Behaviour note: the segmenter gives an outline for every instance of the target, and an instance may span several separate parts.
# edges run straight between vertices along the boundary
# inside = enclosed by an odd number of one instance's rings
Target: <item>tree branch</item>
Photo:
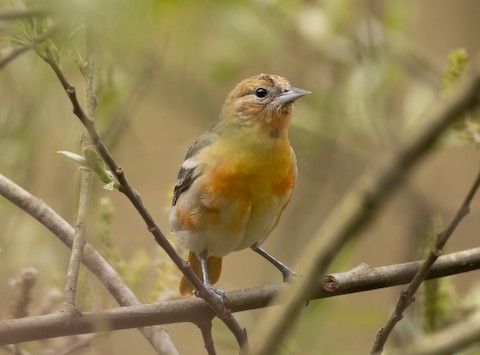
[[[192,284],[198,292],[198,296],[204,299],[235,336],[240,348],[248,348],[248,342],[245,331],[240,326],[221,300],[216,297],[213,293],[208,291],[189,266],[178,254],[175,249],[169,242],[156,224],[149,212],[143,204],[139,194],[132,188],[127,179],[123,169],[116,163],[97,132],[92,119],[90,119],[82,108],[78,100],[75,88],[69,84],[63,72],[55,60],[53,56],[47,48],[45,57],[42,57],[51,67],[55,73],[71,102],[73,107],[73,112],[79,119],[89,133],[95,147],[120,184],[119,190],[129,199],[146,224],[147,228],[153,236],[158,245],[160,245],[180,270]]]
[[[474,72],[470,80],[453,96],[447,100],[441,102],[430,111],[428,117],[424,117],[425,125],[416,134],[403,144],[397,152],[386,160],[382,166],[372,173],[367,174],[362,177],[353,189],[337,206],[323,224],[316,235],[306,247],[304,252],[300,258],[300,265],[295,269],[302,270],[302,277],[280,295],[280,302],[287,304],[281,312],[273,313],[258,324],[257,331],[254,331],[257,346],[256,355],[267,355],[272,354],[286,336],[303,307],[305,301],[315,290],[316,285],[315,280],[325,272],[341,248],[367,226],[378,211],[406,175],[426,154],[444,131],[448,129],[459,116],[477,105],[480,88],[480,72]]]
[[[197,325],[201,331],[203,340],[204,342],[205,348],[207,351],[208,355],[216,355],[216,352],[212,335],[212,319],[200,322],[197,323]]]
[[[322,289],[315,294],[315,297],[323,298],[323,295],[334,296],[400,285],[408,283],[418,271],[421,267],[423,261],[415,261],[406,263],[377,267],[373,267],[363,264],[347,272],[329,274],[322,278]],[[480,269],[480,247],[449,254],[440,257],[427,274],[426,279],[433,279],[470,271]]]
[[[195,298],[185,298],[153,304],[131,306],[95,312],[86,312],[73,319],[64,313],[58,313],[42,316],[0,321],[0,345],[61,336],[119,329],[124,329],[147,326],[157,324],[168,324],[184,322],[191,322],[197,324],[210,321],[215,314],[203,299]],[[422,261],[401,264],[378,267],[370,267],[364,264],[347,272],[327,275],[317,285],[317,291],[311,299],[317,299],[400,285],[409,282],[421,266]],[[226,306],[233,312],[238,312],[261,308],[278,304],[275,296],[284,288],[285,284],[264,285],[265,286],[233,291],[226,293]],[[427,279],[437,278],[473,270],[480,269],[480,247],[450,254],[440,257],[427,275]],[[84,252],[87,257],[87,244]]]
[[[71,256],[67,273],[65,288],[65,305],[75,307],[75,300],[76,290],[82,255],[86,240],[86,228],[91,176],[91,171],[86,169],[81,169],[80,193],[78,213],[73,244],[71,251]],[[85,101],[86,113],[93,121],[95,111],[96,103],[94,91],[94,61],[93,38],[91,32],[91,26],[87,26],[86,31],[87,62],[79,67],[84,79],[84,95]],[[86,131],[82,133],[81,145],[83,151],[92,143]]]
[[[462,203],[452,219],[444,230],[437,236],[435,245],[406,289],[402,291],[395,306],[394,310],[387,321],[385,325],[378,333],[370,354],[382,354],[384,346],[395,325],[403,318],[403,313],[410,304],[415,300],[414,296],[423,281],[435,262],[441,254],[446,243],[458,225],[470,211],[470,204],[480,185],[480,169],[475,179]]]
[[[62,241],[67,247],[72,248],[75,229],[63,219],[52,209],[47,204],[2,175],[0,173],[0,194],[36,219]],[[87,267],[104,285],[120,306],[128,306],[139,305],[140,303],[133,293],[125,284],[122,279],[115,271],[92,246],[87,243],[84,248],[83,257],[82,261]],[[161,328],[159,333],[151,327],[139,329],[145,337],[155,348],[159,353],[172,355],[178,354],[166,331]]]
[[[66,280],[64,294],[64,302],[68,307],[73,306],[75,309],[75,299],[77,284],[83,250],[86,242],[86,223],[88,208],[88,203],[90,191],[90,184],[91,172],[82,168],[81,173],[80,192],[79,205],[77,219],[69,264],[66,276]]]

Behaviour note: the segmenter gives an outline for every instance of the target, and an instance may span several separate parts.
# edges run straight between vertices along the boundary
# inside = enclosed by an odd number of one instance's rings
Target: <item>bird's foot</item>
[[[221,290],[223,289],[217,288],[215,287],[210,284],[204,284],[206,291],[210,294],[221,303],[224,305],[224,304],[227,299],[225,291]],[[203,298],[201,292],[198,292],[200,293],[196,295],[198,296],[202,298]]]
[[[226,301],[228,301],[225,291],[224,291],[209,284],[203,286],[206,286],[204,291],[197,291],[196,296],[208,301],[207,299],[209,299],[221,307],[219,309],[222,314],[227,315],[230,311],[226,306]],[[204,294],[206,290],[208,294]],[[212,299],[213,296],[213,301]]]
[[[225,291],[219,288],[217,288],[211,285],[207,285],[206,288],[208,291],[216,297],[221,299],[222,302],[227,299]]]

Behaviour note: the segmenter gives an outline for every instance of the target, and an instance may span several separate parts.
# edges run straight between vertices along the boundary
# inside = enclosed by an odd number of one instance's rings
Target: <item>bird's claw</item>
[[[223,306],[225,302],[228,299],[225,292],[221,289],[215,287],[209,284],[208,285],[204,285],[207,292],[217,299]],[[204,298],[199,294],[196,295],[199,296],[202,298]]]
[[[207,287],[207,289],[210,293],[211,293],[217,297],[221,298],[223,302],[223,300],[227,299],[225,291],[224,291],[221,289],[211,286]]]

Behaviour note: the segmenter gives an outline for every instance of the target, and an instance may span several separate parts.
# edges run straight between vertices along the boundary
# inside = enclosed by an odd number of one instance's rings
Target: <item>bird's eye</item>
[[[257,96],[259,98],[264,98],[268,93],[266,89],[262,88],[256,88],[254,92],[255,96]]]

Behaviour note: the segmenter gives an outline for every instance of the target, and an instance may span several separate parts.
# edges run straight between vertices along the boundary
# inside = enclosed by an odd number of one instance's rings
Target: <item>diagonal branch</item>
[[[79,205],[76,224],[68,270],[67,269],[64,297],[64,302],[67,308],[73,311],[72,306],[75,308],[75,300],[78,278],[83,250],[86,242],[86,222],[88,209],[90,190],[90,184],[91,172],[84,169],[82,169],[81,173]]]
[[[73,319],[66,314],[60,313],[20,319],[0,321],[0,345],[61,336],[127,328],[143,327],[155,324],[167,324],[185,322],[191,322],[199,325],[208,324],[214,315],[211,309],[201,298],[186,298],[167,301],[154,304],[138,305],[93,312],[82,313],[80,317]],[[317,283],[318,291],[313,295],[312,299],[331,297],[359,292],[400,285],[409,282],[421,266],[422,261],[378,267],[370,267],[364,264],[347,272],[333,274],[325,276],[322,285]],[[226,306],[234,312],[238,312],[272,306],[271,302],[280,291],[285,287],[284,283],[227,292]],[[473,270],[480,269],[480,247],[446,255],[439,258],[427,275],[428,279],[437,278]],[[85,249],[87,255],[88,243]],[[87,263],[88,259],[83,260]]]
[[[462,203],[452,219],[444,230],[437,236],[435,244],[433,248],[416,274],[406,289],[402,291],[397,302],[394,310],[384,326],[378,333],[370,354],[382,354],[384,346],[395,325],[403,318],[403,313],[410,304],[415,300],[414,296],[421,284],[425,279],[427,274],[441,254],[446,243],[456,228],[463,219],[470,211],[470,204],[480,185],[480,169],[475,179]]]
[[[303,308],[305,300],[315,291],[316,285],[315,281],[319,275],[324,274],[339,251],[343,246],[365,228],[410,170],[425,156],[441,135],[459,116],[477,105],[480,88],[480,72],[474,72],[467,83],[453,96],[447,100],[441,102],[430,111],[428,116],[424,118],[425,124],[417,133],[402,145],[398,151],[387,160],[375,171],[362,177],[355,186],[336,207],[320,228],[317,234],[305,248],[303,254],[300,259],[302,264],[295,268],[304,272],[300,279],[279,296],[282,303],[286,304],[283,310],[269,316],[259,323],[255,335],[258,348],[255,355],[266,355],[274,353],[277,348],[290,330],[296,318]]]
[[[241,327],[225,306],[223,302],[212,293],[208,291],[189,266],[178,254],[173,246],[169,243],[167,239],[156,224],[149,212],[143,204],[139,194],[130,185],[122,168],[115,162],[95,128],[93,120],[85,113],[78,100],[75,88],[69,84],[63,72],[47,47],[45,57],[42,57],[52,68],[70,100],[73,107],[73,112],[79,119],[89,133],[95,147],[120,184],[119,190],[128,198],[142,218],[151,234],[153,235],[155,240],[165,251],[180,270],[192,284],[198,292],[198,296],[204,299],[210,306],[218,317],[222,320],[235,336],[240,348],[248,348],[248,342],[245,331]]]
[[[23,189],[7,178],[0,174],[0,194],[26,212],[38,221],[53,233],[63,243],[71,249],[75,231],[73,227],[69,224],[44,202]],[[87,267],[104,285],[120,306],[128,306],[139,305],[140,303],[133,293],[125,284],[122,279],[100,254],[92,246],[87,243],[84,248],[82,261]],[[173,355],[178,354],[166,331],[156,332],[152,327],[139,329],[145,337],[155,348],[159,353]]]
[[[86,228],[91,176],[91,171],[86,169],[81,169],[80,190],[79,206],[74,238],[69,265],[67,273],[65,288],[65,304],[68,310],[75,310],[75,300],[77,284],[83,250],[86,242]],[[84,91],[86,114],[93,120],[96,105],[96,101],[94,93],[94,61],[93,38],[91,26],[87,26],[86,32],[87,62],[80,68],[84,81],[85,87]],[[81,142],[83,152],[91,143],[87,132],[83,132]]]

